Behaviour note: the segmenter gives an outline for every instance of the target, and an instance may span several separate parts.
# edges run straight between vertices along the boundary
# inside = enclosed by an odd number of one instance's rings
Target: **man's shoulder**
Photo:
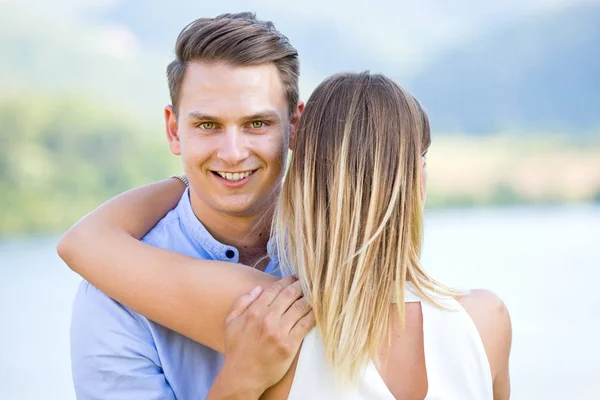
[[[82,280],[76,293],[73,304],[72,313],[72,335],[74,331],[90,330],[99,334],[102,332],[119,332],[120,329],[124,329],[130,333],[137,332],[138,335],[149,341],[151,337],[148,322],[144,317],[113,299],[85,280]]]
[[[180,234],[182,231],[180,216],[176,207],[167,213],[141,240],[145,243],[159,247],[163,247],[162,244],[165,239]]]

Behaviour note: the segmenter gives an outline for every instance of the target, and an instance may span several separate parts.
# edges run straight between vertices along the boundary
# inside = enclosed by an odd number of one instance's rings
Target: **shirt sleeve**
[[[74,301],[70,333],[72,374],[77,400],[127,400],[131,399],[158,400],[175,400],[175,396],[163,373],[154,342],[147,323],[142,317],[112,299],[84,280],[80,285]]]

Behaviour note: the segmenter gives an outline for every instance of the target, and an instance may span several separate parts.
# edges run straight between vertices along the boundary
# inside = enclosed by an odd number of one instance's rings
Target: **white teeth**
[[[245,171],[247,172],[235,173],[221,172],[217,172],[221,177],[230,181],[237,181],[245,178],[249,176],[252,172],[250,171]]]

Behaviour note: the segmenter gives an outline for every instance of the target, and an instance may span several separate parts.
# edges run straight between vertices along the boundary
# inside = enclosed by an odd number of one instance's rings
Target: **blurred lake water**
[[[513,399],[521,400],[540,399],[600,399],[600,234],[600,206],[533,207],[431,211],[427,213],[423,265],[438,279],[461,288],[483,287],[493,290],[505,301],[511,313],[513,325],[513,346],[511,360]],[[0,315],[2,322],[0,333],[0,399],[36,400],[41,399],[74,399],[71,379],[68,338],[71,303],[80,278],[64,265],[55,253],[56,237],[7,240],[0,242]]]

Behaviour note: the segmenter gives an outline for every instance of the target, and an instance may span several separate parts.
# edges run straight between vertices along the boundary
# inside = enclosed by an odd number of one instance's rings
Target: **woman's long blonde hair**
[[[275,213],[273,230],[282,269],[299,275],[305,294],[311,301],[324,342],[327,357],[341,381],[354,382],[370,359],[375,359],[379,344],[389,333],[392,296],[403,300],[406,283],[411,282],[422,295],[431,300],[434,293],[452,295],[453,291],[430,278],[421,268],[420,261],[423,224],[423,202],[421,198],[421,161],[430,144],[429,120],[420,105],[412,96],[387,77],[366,72],[333,75],[318,86],[307,102],[294,139],[292,159]],[[404,301],[397,301],[399,316],[404,321]]]

